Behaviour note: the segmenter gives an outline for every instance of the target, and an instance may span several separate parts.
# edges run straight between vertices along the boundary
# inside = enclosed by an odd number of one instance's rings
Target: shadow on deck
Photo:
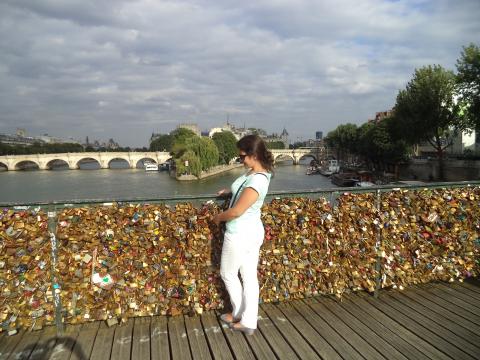
[[[67,327],[63,337],[56,337],[54,326],[35,332],[24,332],[10,337],[0,333],[0,359],[141,359],[352,359],[479,359],[480,352],[480,280],[463,283],[435,283],[412,287],[402,291],[381,291],[378,300],[363,292],[346,296],[341,303],[325,296],[283,303],[279,305],[267,304],[261,305],[258,329],[253,337],[232,331],[218,320],[216,312],[210,312],[198,317],[158,317],[130,319],[127,323],[120,326],[107,327],[104,321]]]

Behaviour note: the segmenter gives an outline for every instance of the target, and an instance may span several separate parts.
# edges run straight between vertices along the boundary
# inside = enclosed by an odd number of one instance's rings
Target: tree
[[[174,137],[171,135],[163,134],[156,137],[150,144],[150,148],[149,146],[150,151],[165,151],[169,152],[173,149],[172,148]]]
[[[391,128],[392,124],[395,120],[392,118],[386,118],[377,124],[371,123],[366,123],[359,127],[357,131],[357,142],[355,146],[357,154],[362,156],[368,162],[372,164],[377,168],[386,168],[390,165],[395,165],[399,162],[406,159],[409,151],[409,148],[404,140],[396,138],[392,133]]]
[[[268,141],[270,142],[266,142],[267,148],[270,149],[285,149],[285,145],[283,141]]]
[[[327,145],[337,150],[337,158],[341,159],[345,158],[346,154],[355,152],[355,145],[357,142],[357,126],[354,124],[349,123],[340,125],[334,130],[328,133],[326,139]]]
[[[458,72],[457,77],[457,86],[459,97],[460,111],[463,112],[470,127],[474,129],[480,129],[480,48],[472,43],[468,47],[464,47],[460,57],[457,61],[456,67]]]
[[[202,170],[200,160],[196,154],[192,150],[188,150],[183,153],[181,157],[175,160],[176,166],[176,171],[177,175],[190,174],[195,176],[199,176]]]
[[[228,131],[221,131],[223,132],[218,132],[213,135],[212,139],[217,147],[219,154],[219,162],[222,164],[229,164],[232,159],[236,157],[237,153],[237,149],[236,145],[237,141],[235,137],[232,132]]]
[[[395,121],[392,127],[395,133],[409,144],[414,145],[427,141],[436,151],[439,162],[439,174],[440,180],[444,180],[444,153],[446,148],[451,145],[450,137],[454,131],[461,131],[464,127],[454,99],[455,89],[455,77],[453,73],[438,65],[422,67],[416,70],[412,79],[407,85],[405,89],[400,91],[397,97],[394,112]]]

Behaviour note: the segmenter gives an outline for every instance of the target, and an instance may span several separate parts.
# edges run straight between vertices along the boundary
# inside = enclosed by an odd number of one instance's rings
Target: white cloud
[[[231,122],[263,127],[278,133],[285,125],[293,139],[313,137],[315,130],[328,131],[345,122],[361,123],[378,111],[392,107],[398,91],[409,81],[415,68],[430,64],[438,64],[453,69],[462,47],[480,38],[480,2],[473,0],[409,0],[403,1],[365,0],[360,2],[352,0],[324,1],[312,0],[226,1],[83,0],[7,0],[0,4],[0,80],[0,132],[12,132],[19,124],[31,133],[48,133],[60,136],[94,137],[96,131],[127,145],[144,146],[152,131],[169,131],[181,122],[197,122],[203,129],[224,122],[228,112]]]

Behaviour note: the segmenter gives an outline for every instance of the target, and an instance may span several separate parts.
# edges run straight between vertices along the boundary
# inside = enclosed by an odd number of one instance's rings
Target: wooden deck
[[[121,326],[107,327],[103,321],[75,326],[68,326],[63,337],[55,337],[55,328],[51,327],[35,332],[23,332],[14,336],[0,335],[0,359],[140,359],[350,359],[480,359],[480,280],[466,283],[442,284],[430,284],[413,287],[403,291],[382,291],[378,299],[363,293],[348,296],[341,302],[325,297],[319,297],[277,305],[267,304],[261,306],[258,331],[252,336],[234,332],[220,322],[214,312],[207,313],[199,317],[159,317],[134,319]]]

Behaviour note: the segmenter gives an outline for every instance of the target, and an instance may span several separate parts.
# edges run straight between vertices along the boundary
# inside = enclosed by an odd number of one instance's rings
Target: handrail
[[[0,202],[0,208],[37,207],[48,207],[55,206],[73,207],[76,205],[103,205],[101,204],[109,205],[112,203],[149,203],[170,202],[193,201],[206,201],[216,199],[218,195],[212,194],[204,194],[200,195],[189,195],[169,196],[153,198],[148,197],[144,198],[125,198],[81,199],[26,203],[24,202]],[[443,188],[448,187],[452,188],[474,186],[480,186],[480,180],[474,181],[446,182],[429,183],[418,185],[396,184],[380,185],[369,187],[346,187],[326,188],[306,189],[294,190],[272,191],[267,194],[267,197],[276,197],[302,195],[310,195],[330,193],[342,193],[346,192],[357,193],[373,192],[378,190],[383,191],[391,191],[397,189],[413,190],[431,188]]]

